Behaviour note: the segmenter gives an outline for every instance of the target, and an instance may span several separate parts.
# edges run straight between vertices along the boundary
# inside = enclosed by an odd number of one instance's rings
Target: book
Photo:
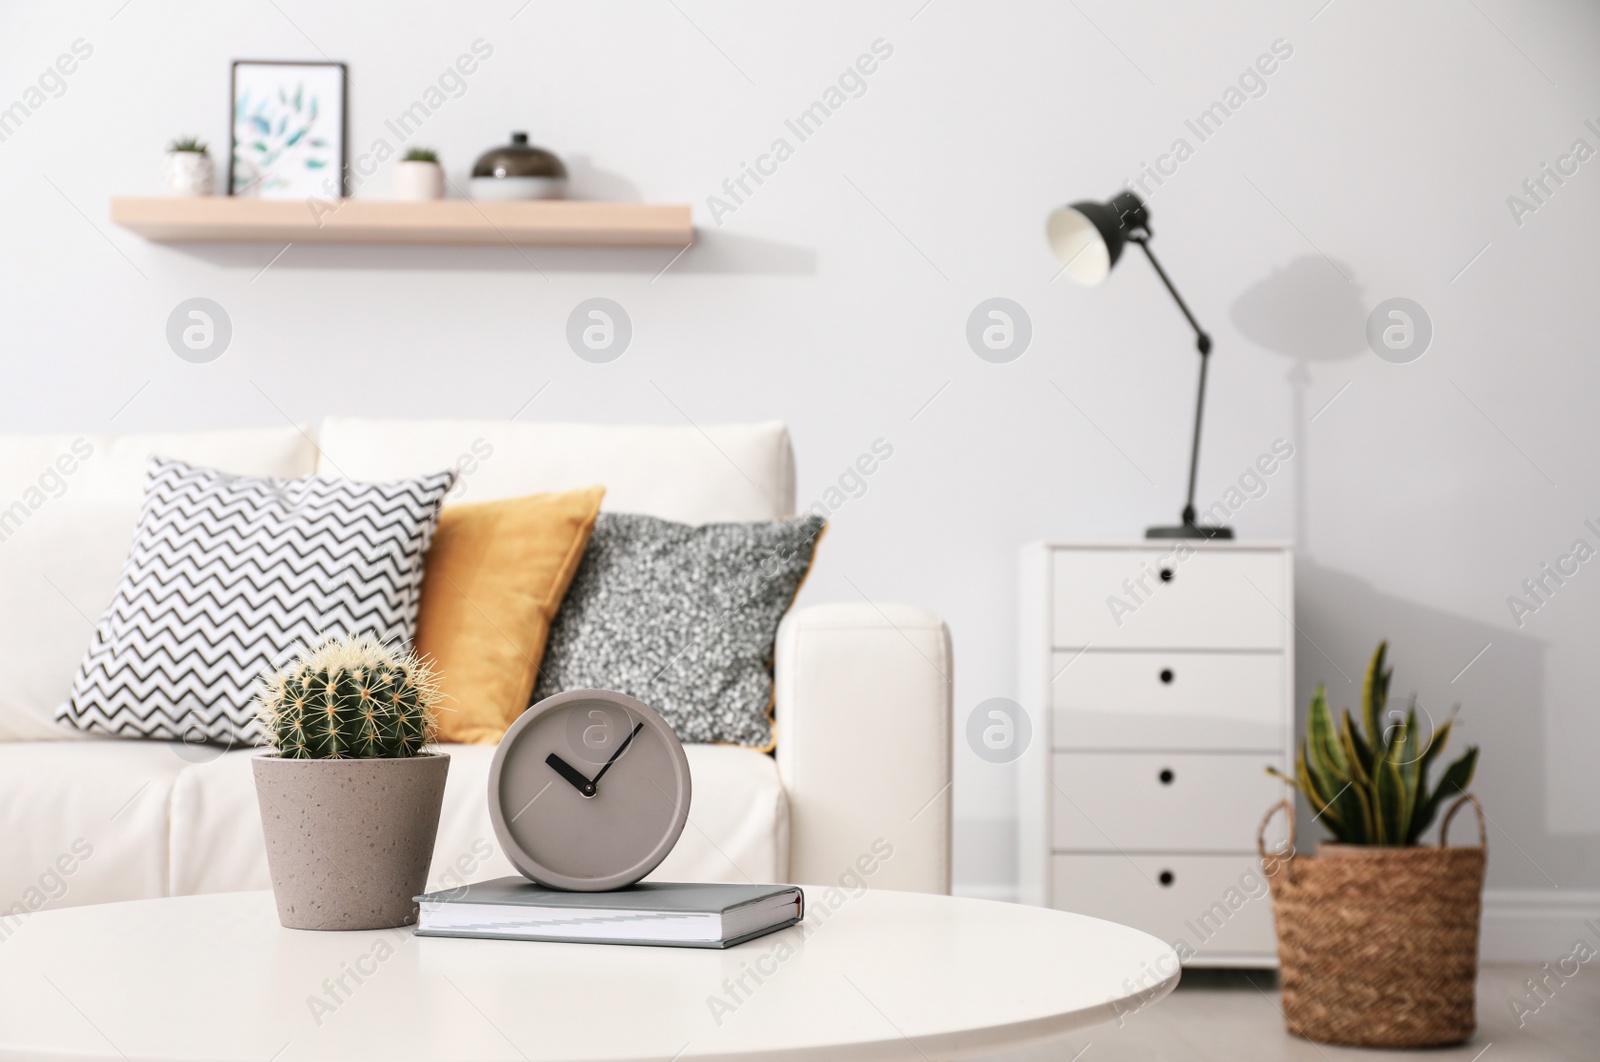
[[[804,916],[804,894],[799,887],[787,885],[742,885],[670,883],[641,883],[619,891],[575,892],[548,890],[521,877],[509,876],[415,897],[419,905],[416,935],[561,942],[724,948],[794,925]]]

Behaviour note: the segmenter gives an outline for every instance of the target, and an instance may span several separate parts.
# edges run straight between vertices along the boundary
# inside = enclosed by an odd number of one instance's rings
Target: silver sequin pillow
[[[630,694],[660,712],[684,742],[771,747],[772,659],[777,628],[806,574],[825,521],[814,515],[779,521],[689,526],[642,515],[601,513],[549,637],[533,701],[574,688],[602,688]]]

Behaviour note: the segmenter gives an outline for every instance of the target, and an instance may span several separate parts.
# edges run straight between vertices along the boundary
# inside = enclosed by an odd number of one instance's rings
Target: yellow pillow
[[[574,491],[444,508],[427,558],[418,618],[416,650],[433,662],[446,700],[440,720],[440,741],[494,744],[529,704],[552,621],[582,558],[604,495],[603,486]]]

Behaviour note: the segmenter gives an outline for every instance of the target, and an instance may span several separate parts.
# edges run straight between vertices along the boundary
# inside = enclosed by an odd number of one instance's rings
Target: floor
[[[1320,1046],[1287,1034],[1278,1005],[1274,974],[1263,971],[1187,971],[1179,989],[1142,1013],[1126,1016],[1122,1027],[1107,1023],[1059,1043],[985,1058],[985,1062],[1113,1062],[1136,1059],[1145,1062],[1363,1062],[1379,1059],[1423,1059],[1433,1062],[1593,1062],[1600,1057],[1600,964],[1580,966],[1577,974],[1555,990],[1536,1012],[1524,981],[1543,972],[1536,966],[1488,966],[1479,971],[1477,1032],[1467,1044],[1419,1053]],[[1519,1017],[1510,1004],[1514,1000],[1529,1009]]]

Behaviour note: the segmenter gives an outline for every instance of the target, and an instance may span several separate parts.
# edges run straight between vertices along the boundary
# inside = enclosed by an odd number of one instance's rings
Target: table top
[[[319,1059],[578,1060],[605,1062],[731,1057],[792,1061],[840,1058],[913,1062],[958,1058],[1033,1043],[1108,1020],[1163,997],[1179,980],[1177,957],[1163,941],[1130,928],[1066,912],[966,898],[808,887],[806,923],[723,951],[413,937],[409,930],[337,933],[282,929],[269,892],[217,894],[70,908],[31,915],[0,948],[0,1060],[51,1058],[137,1062],[204,1059],[288,1062]]]

